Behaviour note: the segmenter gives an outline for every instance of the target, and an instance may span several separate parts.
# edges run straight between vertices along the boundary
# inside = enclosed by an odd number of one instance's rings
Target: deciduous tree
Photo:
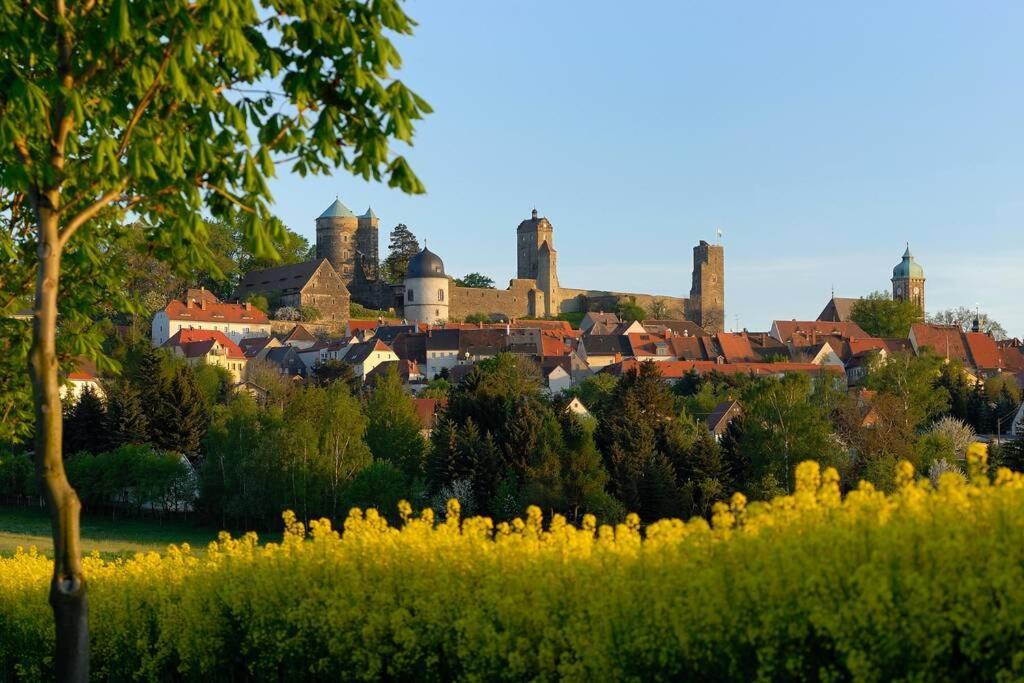
[[[62,334],[71,334],[87,300],[62,288],[61,279],[71,264],[61,258],[75,254],[108,266],[96,248],[129,211],[148,226],[145,239],[159,257],[195,265],[212,262],[204,213],[219,221],[244,217],[243,232],[255,255],[274,257],[273,241],[285,233],[270,212],[267,179],[286,160],[299,175],[341,168],[415,193],[423,189],[403,157],[391,153],[389,138],[411,142],[414,121],[430,108],[390,73],[401,61],[387,33],[411,33],[413,23],[396,1],[311,0],[300,5],[282,0],[232,0],[214,5],[132,1],[67,3],[5,2],[0,20],[0,184],[11,219],[3,242],[19,247],[6,253],[34,254],[35,295],[33,333],[28,363],[36,409],[36,456],[40,481],[53,519],[55,567],[50,594],[56,617],[57,678],[79,682],[88,679],[87,607],[78,539],[78,500],[65,475],[61,457],[62,424],[58,380],[57,314],[61,300]],[[22,282],[20,268],[13,288]]]
[[[890,294],[876,290],[863,298],[859,299],[853,304],[850,315],[852,320],[871,336],[907,338],[912,324],[923,321],[923,314],[914,302],[893,300]]]

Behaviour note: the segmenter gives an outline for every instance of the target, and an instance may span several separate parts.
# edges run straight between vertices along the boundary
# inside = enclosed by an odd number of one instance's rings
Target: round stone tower
[[[317,259],[327,259],[347,285],[352,280],[355,270],[355,256],[357,248],[356,234],[359,227],[359,218],[337,199],[316,219],[316,251]]]
[[[426,323],[431,324],[448,321],[449,301],[449,280],[444,271],[444,266],[440,257],[424,247],[422,251],[414,255],[409,261],[405,279],[404,306],[404,317],[411,323]]]

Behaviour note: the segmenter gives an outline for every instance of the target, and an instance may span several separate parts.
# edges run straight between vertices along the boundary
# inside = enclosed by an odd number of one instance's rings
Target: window
[[[445,298],[444,294],[444,290],[443,288],[438,290],[438,301],[443,302]]]
[[[406,300],[409,304],[410,303],[414,301],[414,293],[411,289],[407,291],[407,295]]]

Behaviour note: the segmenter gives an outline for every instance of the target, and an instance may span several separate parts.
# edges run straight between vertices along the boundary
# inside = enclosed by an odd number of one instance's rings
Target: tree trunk
[[[80,501],[67,479],[62,458],[62,407],[59,390],[56,344],[57,300],[60,272],[60,248],[58,218],[53,209],[38,207],[38,265],[32,342],[29,354],[29,372],[33,389],[36,419],[35,456],[36,473],[51,516],[54,552],[54,566],[49,599],[54,613],[56,629],[56,680],[86,683],[89,673],[89,641],[87,615],[86,584],[82,568],[79,538]]]

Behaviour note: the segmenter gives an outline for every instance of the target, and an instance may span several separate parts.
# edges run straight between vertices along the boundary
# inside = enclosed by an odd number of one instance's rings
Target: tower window
[[[438,301],[443,302],[444,300],[444,290],[439,288],[438,293]]]
[[[407,292],[407,296],[406,300],[410,303],[414,301],[414,294],[413,290],[409,289]]]

